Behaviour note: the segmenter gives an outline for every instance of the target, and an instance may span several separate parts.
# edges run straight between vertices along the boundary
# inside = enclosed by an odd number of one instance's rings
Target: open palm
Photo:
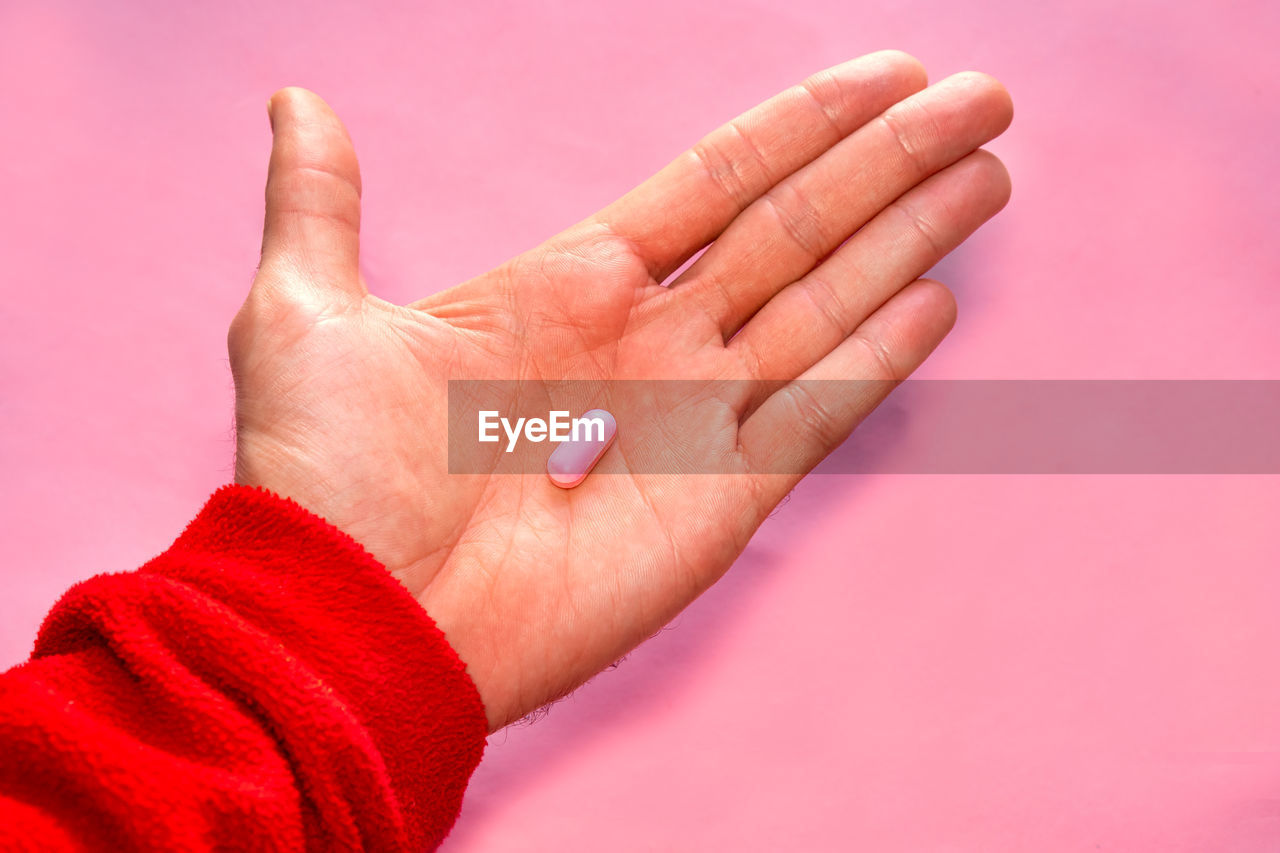
[[[302,89],[282,89],[270,102],[274,134],[262,262],[249,297],[230,327],[229,344],[237,391],[237,479],[289,496],[353,536],[399,578],[441,627],[479,688],[493,730],[581,684],[658,629],[726,571],[764,518],[800,477],[840,444],[891,386],[874,382],[864,394],[822,379],[902,380],[951,329],[956,307],[943,285],[918,278],[1005,204],[1010,184],[1000,161],[977,148],[1008,127],[1012,106],[1002,86],[984,74],[959,74],[928,88],[921,65],[905,54],[884,51],[819,73],[715,131],[648,181],[599,213],[485,275],[405,307],[369,295],[358,266],[360,179],[354,151],[340,121],[318,97]],[[449,379],[520,380],[520,395],[539,388],[555,404],[562,380],[593,380],[619,423],[618,441],[583,485],[565,492],[541,476],[501,473],[501,457],[449,473]],[[635,393],[633,380],[697,380],[680,399]],[[664,467],[636,464],[663,437],[681,446]],[[671,282],[670,276],[702,249],[704,253]]]

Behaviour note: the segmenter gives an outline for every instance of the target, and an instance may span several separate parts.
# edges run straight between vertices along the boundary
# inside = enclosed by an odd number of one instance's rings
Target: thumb
[[[266,191],[266,209],[260,270],[273,277],[278,274],[288,279],[299,274],[321,288],[336,288],[361,297],[365,292],[358,268],[361,181],[356,154],[346,130],[339,118],[319,96],[303,88],[289,87],[275,92],[267,102],[273,137]]]

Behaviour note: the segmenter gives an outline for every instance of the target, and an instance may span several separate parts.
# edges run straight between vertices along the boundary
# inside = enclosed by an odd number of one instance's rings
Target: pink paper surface
[[[1001,77],[1017,102],[1014,127],[991,147],[1010,166],[1015,196],[1003,215],[933,272],[959,295],[960,324],[921,374],[933,378],[1280,378],[1280,211],[1278,7],[1275,3],[789,3],[691,4],[682,0],[554,3],[52,3],[0,3],[0,241],[5,293],[0,305],[0,519],[0,665],[25,658],[42,615],[69,584],[98,572],[132,569],[168,546],[214,488],[232,477],[232,397],[224,334],[256,267],[268,133],[264,99],[280,85],[304,84],[325,96],[348,122],[365,170],[364,272],[376,295],[405,302],[477,274],[591,212],[652,172],[713,126],[819,68],[886,46],[916,53],[937,77],[974,67]],[[777,851],[1274,850],[1280,847],[1280,486],[1276,476],[876,476],[811,478],[766,525],[730,575],[656,638],[535,723],[495,735],[446,850]]]

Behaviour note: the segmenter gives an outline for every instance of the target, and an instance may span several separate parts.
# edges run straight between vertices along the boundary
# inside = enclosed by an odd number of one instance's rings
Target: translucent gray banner
[[[617,438],[595,473],[720,474],[744,472],[741,441],[750,435],[753,472],[793,475],[806,472],[817,459],[807,450],[819,434],[836,441],[852,423],[847,415],[881,398],[885,399],[820,466],[821,473],[1003,474],[1280,474],[1280,380],[908,380],[900,384],[862,381],[814,381],[766,384],[742,380],[511,381],[453,380],[449,383],[449,472],[458,474],[543,473],[557,425],[567,438],[575,417],[595,407],[611,412],[617,420]],[[751,431],[751,418],[769,418],[770,429]],[[838,413],[833,417],[813,414],[815,409]]]

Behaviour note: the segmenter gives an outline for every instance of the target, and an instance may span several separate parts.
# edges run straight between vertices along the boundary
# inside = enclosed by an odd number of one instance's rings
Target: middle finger
[[[1005,130],[1013,117],[1009,94],[997,80],[979,72],[965,72],[950,77],[894,105],[818,158],[775,186],[747,208],[692,266],[673,282],[670,297],[692,304],[715,319],[726,341],[778,291],[805,274],[882,209],[927,177],[964,157]]]

